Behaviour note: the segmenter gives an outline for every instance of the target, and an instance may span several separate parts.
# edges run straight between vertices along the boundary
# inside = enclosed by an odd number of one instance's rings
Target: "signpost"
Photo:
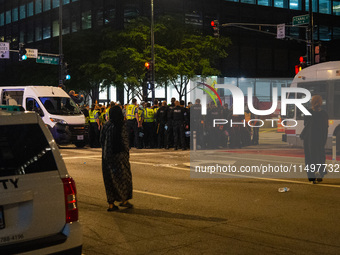
[[[39,50],[35,49],[26,48],[25,51],[26,49],[26,54],[27,58],[37,58],[38,56],[38,51]]]
[[[310,18],[309,19],[309,14],[305,14],[307,15],[302,15],[293,17],[293,26],[304,25],[309,24]]]
[[[285,24],[281,24],[277,25],[277,39],[284,39],[285,37]]]
[[[36,61],[37,63],[48,64],[59,65],[59,57],[42,56],[41,56],[38,56]]]
[[[0,59],[9,59],[10,57],[10,44],[7,42],[0,42]]]

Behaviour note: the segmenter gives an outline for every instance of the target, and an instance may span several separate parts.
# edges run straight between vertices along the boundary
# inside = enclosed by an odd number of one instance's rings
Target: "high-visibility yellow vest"
[[[137,106],[130,104],[127,106],[126,117],[127,120],[132,120],[136,118],[135,113],[135,109],[136,111]]]
[[[142,116],[143,110],[139,108],[138,110],[139,122],[141,122],[142,118]]]
[[[92,123],[96,122],[95,116],[97,112],[97,110],[92,110],[94,111],[90,110],[89,111],[89,119],[90,123]]]
[[[147,108],[144,111],[144,122],[154,122],[154,115],[155,113],[153,109]]]

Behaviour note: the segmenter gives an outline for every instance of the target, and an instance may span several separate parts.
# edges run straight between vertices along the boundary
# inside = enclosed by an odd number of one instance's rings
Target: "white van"
[[[19,105],[28,111],[34,111],[38,113],[44,122],[49,128],[57,144],[67,144],[72,143],[79,147],[84,147],[87,142],[85,123],[85,117],[77,105],[64,90],[58,87],[46,86],[7,86],[5,87],[0,87],[0,105]]]
[[[55,142],[51,134],[39,116],[35,112],[13,111],[2,110],[5,106],[0,106],[0,212],[0,254],[6,255],[15,254],[35,255],[46,254],[82,255],[82,228],[78,218],[78,203],[75,183],[69,174]]]

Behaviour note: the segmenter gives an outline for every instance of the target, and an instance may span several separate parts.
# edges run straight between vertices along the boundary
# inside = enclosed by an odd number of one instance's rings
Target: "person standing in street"
[[[166,144],[165,145],[166,147],[164,148],[168,149],[174,145],[173,127],[173,125],[172,112],[175,107],[175,103],[176,99],[174,98],[171,99],[171,103],[168,107],[167,112],[168,113],[167,118],[167,123],[165,127]]]
[[[187,119],[186,120],[187,114],[186,110],[184,107],[184,101],[178,102],[180,101],[176,101],[175,103],[175,107],[172,111],[173,126],[174,140],[174,149],[176,150],[181,147],[184,150],[186,150],[185,137],[185,126]]]
[[[143,120],[144,138],[145,148],[153,148],[154,146],[154,131],[155,133],[154,111],[151,107],[151,105],[150,103],[146,103],[146,107],[143,112]]]
[[[99,142],[100,127],[99,114],[98,110],[96,109],[96,105],[94,104],[92,104],[91,108],[89,111],[89,144],[91,148],[96,148],[100,147]]]
[[[126,124],[128,134],[129,136],[129,141],[130,145],[132,145],[132,143],[135,148],[139,148],[138,137],[138,128],[141,127],[141,123],[139,121],[138,110],[137,101],[134,97],[132,100],[132,104],[129,104],[127,107],[126,112],[127,126]]]
[[[165,131],[165,126],[167,122],[167,104],[165,100],[164,102],[163,100],[162,105],[158,110],[156,115],[157,131],[157,140],[158,148],[163,148],[166,146],[165,135],[166,129]]]
[[[102,170],[107,199],[109,206],[107,211],[115,211],[119,209],[115,202],[120,202],[119,206],[128,208],[132,208],[133,206],[129,201],[132,197],[132,177],[129,159],[129,148],[128,137],[125,125],[124,118],[121,107],[117,106],[117,105],[110,109],[110,119],[103,127],[101,134],[100,141],[102,149]]]
[[[300,138],[304,140],[304,144],[305,162],[307,174],[308,179],[315,184],[322,181],[325,174],[327,173],[324,165],[326,160],[325,151],[325,146],[327,141],[328,131],[328,116],[327,112],[321,109],[322,103],[322,97],[319,95],[314,95],[311,100],[311,109],[308,111],[313,115],[305,115],[304,120],[304,128],[301,134],[300,133]]]

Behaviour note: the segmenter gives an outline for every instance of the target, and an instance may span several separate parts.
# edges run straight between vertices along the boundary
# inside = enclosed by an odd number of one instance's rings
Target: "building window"
[[[11,22],[11,11],[9,10],[10,11],[6,11],[6,24],[10,24]]]
[[[317,6],[318,8],[317,3],[319,1],[316,0],[312,0],[312,4],[313,12],[317,12],[318,9]],[[309,1],[305,1],[306,3],[306,11],[309,11]]]
[[[91,11],[87,11],[82,13],[82,28],[83,30],[92,28],[92,18]]]
[[[98,22],[96,22],[98,26],[103,26],[103,12],[102,10],[98,10],[96,16],[96,21]]]
[[[62,27],[63,32],[62,33],[63,35],[71,33],[70,32],[70,11],[71,10],[68,9],[64,10],[63,15],[63,29]]]
[[[334,15],[338,15],[339,17],[340,13],[340,1],[333,1],[333,13]]]
[[[53,37],[55,37],[59,36],[59,22],[60,21],[57,20],[53,21],[52,27]]]
[[[225,1],[236,2],[240,2],[237,0],[227,0]]]
[[[42,26],[40,22],[38,23],[36,23],[35,28],[35,41],[38,42],[36,41],[41,41],[42,39]]]
[[[242,3],[252,4],[256,4],[255,0],[241,0]]]
[[[19,17],[18,8],[14,8],[13,10],[12,8],[12,21],[14,22],[18,21]]]
[[[274,7],[281,8],[288,8],[288,0],[274,0]]]
[[[50,10],[51,8],[51,0],[44,0],[43,5],[43,10],[46,11]]]
[[[51,27],[50,22],[47,18],[44,22],[43,27],[43,39],[47,39],[51,38]]]
[[[53,8],[55,8],[59,7],[59,5],[60,1],[58,0],[53,0]]]
[[[42,0],[36,0],[35,5],[35,14],[38,14],[42,12]]]
[[[22,30],[20,30],[19,37],[19,41],[21,42],[25,42],[25,32]]]
[[[319,13],[330,14],[331,14],[331,0],[319,0]]]
[[[79,0],[72,0],[72,2],[77,2]]]
[[[27,17],[29,17],[33,16],[34,12],[34,9],[33,2],[31,2],[27,4]]]
[[[26,6],[25,5],[21,5],[20,8],[20,19],[25,19],[26,17]]]
[[[115,16],[115,9],[108,9],[110,10],[106,10],[105,13],[105,18],[104,22],[105,24],[112,23],[114,22]]]
[[[65,5],[70,3],[70,0],[63,0],[63,4]]]
[[[302,9],[301,0],[290,0],[289,4],[289,8],[293,10],[300,10]]]
[[[0,13],[0,26],[4,26],[4,17],[5,17],[4,13]]]
[[[29,22],[27,25],[27,43],[32,43],[34,39],[34,29],[33,22]]]
[[[258,0],[258,5],[267,6],[271,6],[271,0]]]

